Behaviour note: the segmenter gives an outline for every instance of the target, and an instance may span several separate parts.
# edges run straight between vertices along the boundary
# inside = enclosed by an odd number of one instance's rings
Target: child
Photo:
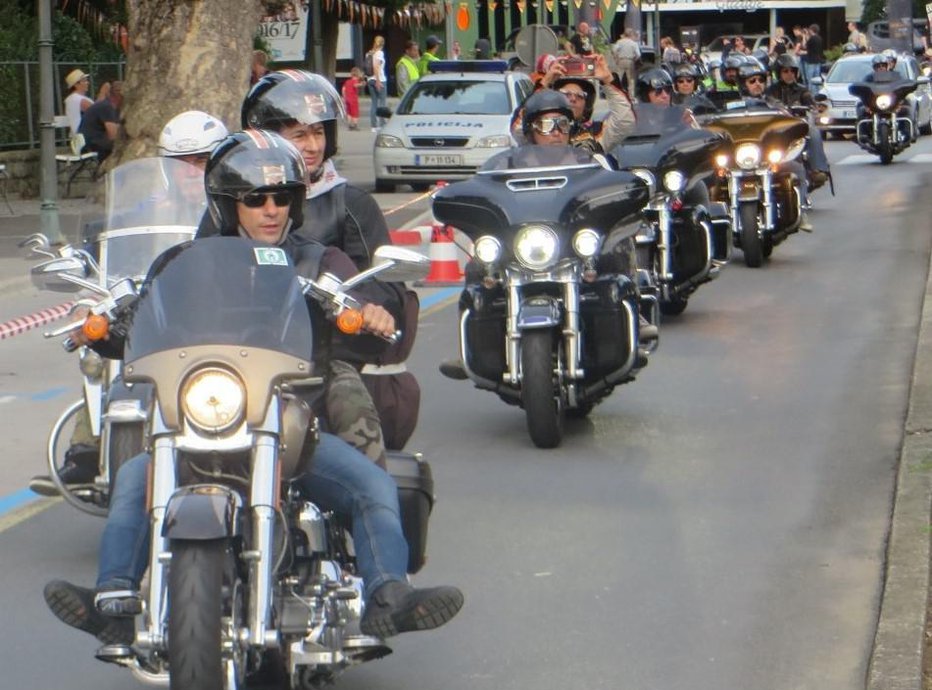
[[[349,130],[358,130],[358,119],[360,114],[359,101],[359,89],[365,85],[365,81],[363,73],[361,69],[357,67],[353,67],[350,72],[350,77],[343,83],[342,90],[342,94],[346,110]]]

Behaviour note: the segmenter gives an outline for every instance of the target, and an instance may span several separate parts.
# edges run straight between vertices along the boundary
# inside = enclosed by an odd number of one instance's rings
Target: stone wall
[[[10,198],[38,199],[40,195],[40,149],[29,149],[27,150],[0,151],[0,164],[6,164],[6,192]],[[73,180],[68,197],[73,198],[84,197],[91,191],[92,183],[90,177],[92,166],[88,166]],[[65,189],[68,176],[63,163],[57,163],[58,177],[58,198],[65,198]],[[71,151],[66,148],[58,148],[57,153],[65,154]]]

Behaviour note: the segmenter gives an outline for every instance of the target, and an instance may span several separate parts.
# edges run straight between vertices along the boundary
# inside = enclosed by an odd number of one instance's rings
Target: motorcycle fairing
[[[233,490],[218,484],[192,485],[178,488],[168,501],[161,536],[167,539],[198,540],[211,540],[237,536],[240,532],[239,510],[241,503],[239,495]]]

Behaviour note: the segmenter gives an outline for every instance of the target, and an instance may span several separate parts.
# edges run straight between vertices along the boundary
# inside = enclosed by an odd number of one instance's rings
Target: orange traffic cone
[[[457,253],[457,248],[453,238],[453,228],[435,222],[432,227],[429,254],[429,258],[431,262],[428,275],[424,280],[416,282],[416,286],[431,287],[440,287],[461,285],[463,281],[463,274],[460,268]]]

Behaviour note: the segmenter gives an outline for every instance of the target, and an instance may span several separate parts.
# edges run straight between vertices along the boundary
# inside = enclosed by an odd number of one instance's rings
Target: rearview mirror
[[[820,86],[824,84],[824,78],[820,76],[818,76],[810,79],[810,84],[817,86]]]
[[[33,267],[30,272],[33,285],[40,289],[53,291],[70,293],[79,291],[83,287],[74,279],[83,280],[86,276],[86,267],[83,261],[77,257],[66,257],[64,258],[54,258],[43,262]]]
[[[376,277],[380,280],[390,282],[405,282],[423,279],[428,275],[430,267],[430,260],[426,256],[414,251],[391,245],[387,245],[376,248],[372,267],[354,276],[344,283],[342,289],[346,291],[372,277]]]
[[[376,110],[376,116],[386,119],[390,119],[393,115],[393,111],[389,108],[385,106],[379,106]]]

